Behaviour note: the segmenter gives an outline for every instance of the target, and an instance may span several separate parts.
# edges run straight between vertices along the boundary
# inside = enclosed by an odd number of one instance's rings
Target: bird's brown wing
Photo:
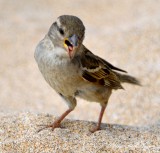
[[[97,56],[96,56],[91,52],[88,49],[84,48],[83,51],[84,51],[81,57],[81,61],[80,62],[81,64],[82,76],[84,79],[94,83],[97,83],[101,85],[107,86],[111,88],[116,89],[123,88],[120,83],[120,81],[118,77],[116,75],[112,70],[109,65],[108,65],[105,63],[106,61]]]

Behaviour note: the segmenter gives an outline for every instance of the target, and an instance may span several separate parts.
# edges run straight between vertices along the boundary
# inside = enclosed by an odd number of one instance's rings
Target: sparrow
[[[102,118],[112,92],[112,90],[123,89],[122,83],[124,82],[136,85],[140,85],[139,80],[132,76],[126,75],[126,71],[116,67],[111,64],[105,60],[94,54],[88,49],[83,45],[83,42],[85,34],[85,27],[82,21],[78,17],[70,15],[63,15],[58,17],[56,21],[51,25],[48,32],[45,36],[44,39],[39,42],[35,50],[34,56],[37,63],[40,71],[47,82],[64,100],[68,106],[68,109],[58,118],[50,125],[45,125],[40,131],[46,128],[52,128],[52,130],[59,127],[62,121],[69,113],[73,111],[76,106],[77,102],[76,97],[84,98],[86,101],[99,103],[101,107],[100,116],[99,114],[98,124],[89,131],[94,132],[100,129]]]

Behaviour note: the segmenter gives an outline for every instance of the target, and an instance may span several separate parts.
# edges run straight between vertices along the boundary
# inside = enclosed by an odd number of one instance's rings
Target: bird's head
[[[84,37],[85,32],[85,28],[82,21],[77,17],[75,16],[67,15],[63,15],[59,17],[58,17],[56,21],[52,24],[49,30],[48,34],[52,41],[55,47],[60,47],[65,49],[65,51],[67,51],[69,57],[72,59],[79,48],[82,44]]]

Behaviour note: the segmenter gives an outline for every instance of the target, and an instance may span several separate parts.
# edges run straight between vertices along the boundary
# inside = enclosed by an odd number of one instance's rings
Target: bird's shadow
[[[143,133],[147,132],[150,133],[155,133],[155,128],[151,128],[154,127],[156,127],[160,129],[160,124],[157,124],[157,123],[153,125],[143,126],[135,126],[119,124],[115,124],[103,123],[101,125],[101,130],[99,130],[93,133],[90,132],[89,129],[95,126],[96,126],[97,123],[92,121],[76,120],[64,119],[66,120],[62,121],[60,128],[57,128],[53,130],[50,128],[45,128],[41,130],[41,126],[37,125],[39,128],[37,131],[38,133],[44,130],[49,130],[52,132],[53,132],[58,129],[59,131],[64,130],[70,132],[74,134],[75,133],[90,135],[100,133],[112,135],[120,137],[123,135],[125,135],[129,138],[135,136],[133,137],[137,137]],[[50,122],[46,123],[42,123],[42,125],[52,124],[51,123],[51,118],[53,119],[53,117],[49,115],[50,116],[45,116],[49,119],[46,120]],[[52,120],[53,121],[54,123],[54,120]]]

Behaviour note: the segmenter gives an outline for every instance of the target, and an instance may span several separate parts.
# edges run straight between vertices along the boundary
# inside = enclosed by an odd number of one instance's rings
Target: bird
[[[136,78],[130,75],[124,74],[128,72],[124,70],[116,67],[102,58],[98,56],[93,53],[83,45],[83,41],[85,36],[85,27],[81,19],[73,15],[60,15],[56,20],[51,26],[48,31],[44,38],[40,41],[36,47],[34,55],[36,61],[38,65],[39,69],[47,83],[62,97],[68,106],[68,109],[59,117],[51,124],[47,125],[42,125],[45,126],[38,131],[40,131],[46,128],[50,128],[53,130],[61,127],[61,123],[68,114],[74,110],[77,104],[77,97],[81,98],[89,102],[96,102],[100,104],[101,108],[99,116],[97,125],[88,130],[95,132],[101,129],[101,125],[102,119],[104,113],[110,97],[112,93],[112,90],[123,89],[122,83],[129,83],[135,85],[140,85],[140,81]]]

